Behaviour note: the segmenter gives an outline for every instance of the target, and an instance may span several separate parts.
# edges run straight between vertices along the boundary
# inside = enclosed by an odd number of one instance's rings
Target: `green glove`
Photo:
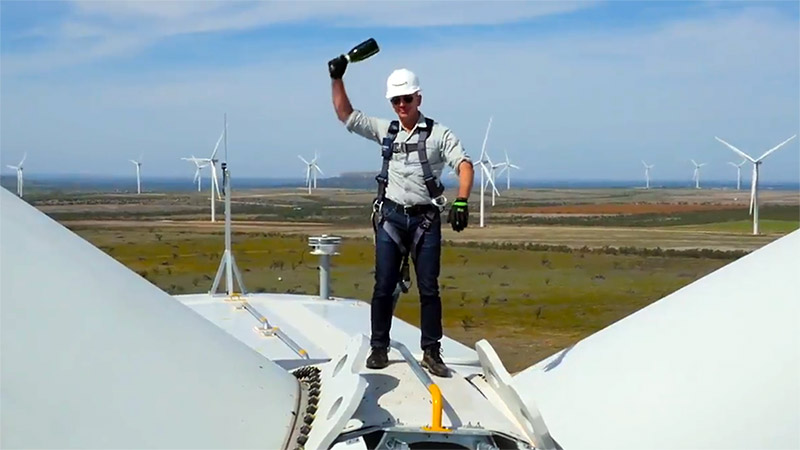
[[[453,203],[449,212],[447,222],[450,223],[454,231],[459,232],[466,228],[468,224],[468,220],[469,216],[467,198],[457,198]]]

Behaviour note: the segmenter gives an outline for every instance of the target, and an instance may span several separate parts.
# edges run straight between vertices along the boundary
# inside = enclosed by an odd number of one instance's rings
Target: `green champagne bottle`
[[[379,47],[375,39],[371,38],[350,49],[346,56],[347,60],[352,63],[362,61],[370,57],[379,52]]]

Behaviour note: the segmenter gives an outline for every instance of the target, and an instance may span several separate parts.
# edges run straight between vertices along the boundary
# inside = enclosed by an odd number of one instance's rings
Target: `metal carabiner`
[[[441,213],[447,205],[447,198],[443,195],[441,195],[437,197],[432,199],[431,202],[434,206],[438,208]]]

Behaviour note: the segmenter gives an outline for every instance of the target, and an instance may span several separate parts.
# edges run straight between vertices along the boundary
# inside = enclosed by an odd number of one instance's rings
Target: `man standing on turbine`
[[[441,257],[441,212],[446,204],[440,179],[443,166],[447,163],[460,178],[458,195],[450,210],[448,221],[457,233],[467,227],[468,219],[467,200],[473,184],[473,166],[458,138],[445,126],[423,115],[419,110],[422,98],[417,75],[406,69],[397,69],[388,77],[386,95],[398,119],[392,121],[370,117],[353,108],[347,96],[342,79],[349,60],[343,55],[328,62],[335,113],[348,130],[380,144],[383,161],[381,173],[376,177],[379,187],[373,210],[376,252],[375,281],[371,305],[371,352],[367,360],[367,368],[382,369],[388,365],[388,353],[395,289],[402,280],[401,273],[407,271],[407,258],[409,253],[414,264],[421,302],[421,347],[424,353],[422,365],[436,376],[449,376],[449,370],[441,358],[440,341],[442,337],[442,308],[438,285]]]

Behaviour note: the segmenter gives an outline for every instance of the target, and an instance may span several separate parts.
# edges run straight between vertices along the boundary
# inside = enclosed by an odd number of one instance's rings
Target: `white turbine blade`
[[[297,155],[299,159],[307,165],[310,165],[311,163],[301,156],[299,155]]]
[[[494,191],[495,195],[499,197],[500,195],[500,193],[495,184],[493,179],[492,181],[490,178],[490,181],[492,185],[492,190]]]
[[[702,167],[708,164],[706,163],[702,163],[698,165],[698,167]]]
[[[217,142],[216,143],[213,151],[209,159],[214,159],[219,147],[220,143],[221,143],[225,133],[224,129],[223,131],[220,135]]]
[[[728,164],[734,167],[739,167],[736,163],[732,162],[728,162]]]
[[[644,167],[647,168],[648,166],[643,160],[641,161]]]
[[[310,178],[311,168],[313,166],[309,165],[308,164],[306,171],[306,182],[309,182]]]
[[[784,145],[796,137],[796,135],[793,135],[793,136],[784,141],[766,152],[757,159],[757,161],[763,160],[764,158]]]
[[[22,159],[21,160],[19,164],[20,169],[22,167],[23,167],[24,162],[27,156],[27,152],[25,152]]]
[[[193,179],[194,182],[195,180],[195,183],[200,176],[200,169],[199,165],[196,169]]]
[[[520,170],[521,168],[518,166],[513,164],[509,164],[509,167]]]
[[[483,170],[486,175],[488,181],[492,186],[496,193],[500,193],[497,190],[492,176],[485,164],[481,164],[481,166]]]
[[[747,160],[752,161],[750,162],[755,162],[755,160],[751,157],[740,150],[734,146],[723,140],[718,137],[715,137],[716,140],[727,146],[732,150]]]
[[[128,160],[131,162],[136,165],[138,165],[138,162],[134,160]]]
[[[485,149],[488,138],[489,132],[492,124],[493,118],[494,117],[490,117],[489,121],[485,135],[482,146],[480,160],[482,161],[485,154]]]
[[[7,165],[7,167],[12,169],[16,170],[20,169],[16,166],[10,165]]]
[[[692,162],[694,166],[697,166],[697,162],[696,164],[695,160],[691,159],[690,161]]]
[[[320,174],[324,175],[323,171],[322,170],[318,165],[314,164],[314,166],[313,166],[315,170],[319,172]]]

